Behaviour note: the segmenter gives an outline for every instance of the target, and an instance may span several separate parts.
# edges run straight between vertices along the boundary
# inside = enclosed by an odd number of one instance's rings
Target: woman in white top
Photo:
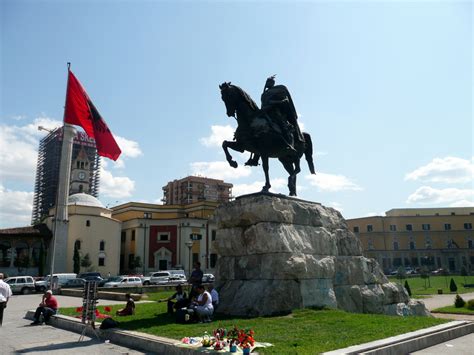
[[[200,322],[209,322],[211,321],[210,317],[213,313],[214,309],[212,303],[212,298],[209,292],[205,290],[204,286],[200,285],[197,288],[198,296],[196,302],[196,306],[195,310],[199,318]]]

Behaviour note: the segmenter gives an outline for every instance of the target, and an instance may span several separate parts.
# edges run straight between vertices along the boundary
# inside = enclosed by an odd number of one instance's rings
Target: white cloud
[[[140,148],[138,142],[133,141],[119,136],[115,136],[117,143],[119,146],[122,152],[121,157],[134,158],[141,156],[143,153]]]
[[[319,172],[315,175],[308,175],[304,177],[310,182],[310,185],[317,187],[321,191],[338,192],[336,191],[349,190],[358,191],[363,190],[362,188],[348,178],[342,175],[328,174]]]
[[[258,181],[248,184],[234,184],[232,191],[233,196],[237,197],[243,195],[257,193],[261,191],[264,185],[264,181]],[[270,193],[281,193],[283,194],[287,193],[287,180],[282,178],[278,178],[271,180],[271,184]]]
[[[469,160],[455,157],[446,157],[444,158],[436,158],[426,165],[420,167],[406,175],[404,180],[411,180],[415,181],[418,180],[426,182],[443,183],[467,183],[473,181],[474,177],[474,159]]]
[[[102,166],[100,169],[100,185],[99,192],[107,197],[117,198],[120,199],[130,197],[135,188],[135,182],[129,178],[124,176],[119,177],[113,176],[111,172],[107,170]]]
[[[213,162],[195,162],[190,164],[191,174],[194,175],[198,175],[207,177],[212,178],[224,180],[229,179],[237,179],[243,177],[249,176],[251,173],[251,168],[247,166],[243,166],[241,163],[237,168],[231,168],[226,161],[215,161]]]
[[[207,137],[201,138],[199,140],[201,144],[207,147],[221,147],[223,140],[233,140],[233,136],[235,128],[229,125],[224,126],[216,125],[211,125],[211,135]]]
[[[7,189],[2,185],[0,185],[0,223],[3,228],[23,226],[30,224],[32,215],[33,197],[33,192],[19,191],[15,191]]]
[[[436,189],[429,186],[423,186],[419,188],[407,198],[407,203],[412,204],[442,204],[450,206],[472,206],[474,198],[474,189],[464,189],[452,188]]]

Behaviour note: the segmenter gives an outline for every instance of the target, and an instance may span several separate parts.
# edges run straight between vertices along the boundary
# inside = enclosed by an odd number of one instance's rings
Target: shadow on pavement
[[[17,354],[33,352],[39,352],[43,351],[46,352],[55,350],[66,349],[70,349],[95,345],[99,344],[100,342],[94,339],[89,339],[91,340],[81,341],[82,342],[76,341],[68,342],[66,343],[52,344],[41,346],[34,347],[26,349],[17,350],[16,352]]]

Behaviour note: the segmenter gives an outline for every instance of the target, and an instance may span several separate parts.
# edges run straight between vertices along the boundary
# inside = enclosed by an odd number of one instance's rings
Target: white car
[[[105,283],[103,287],[109,288],[118,287],[125,287],[142,286],[142,280],[138,277],[117,276],[117,277],[112,278],[107,282]]]

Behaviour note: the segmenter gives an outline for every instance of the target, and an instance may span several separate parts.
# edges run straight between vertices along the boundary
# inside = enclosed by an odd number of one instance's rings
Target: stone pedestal
[[[389,282],[376,261],[363,256],[359,240],[348,228],[344,219],[338,211],[318,204],[274,194],[255,194],[240,197],[235,201],[221,205],[214,214],[218,228],[216,240],[216,246],[219,257],[216,270],[216,286],[220,293],[219,313],[242,316],[262,316],[289,313],[292,309],[310,307],[331,307],[353,312],[411,315],[430,315],[422,302],[410,300],[403,287]]]

